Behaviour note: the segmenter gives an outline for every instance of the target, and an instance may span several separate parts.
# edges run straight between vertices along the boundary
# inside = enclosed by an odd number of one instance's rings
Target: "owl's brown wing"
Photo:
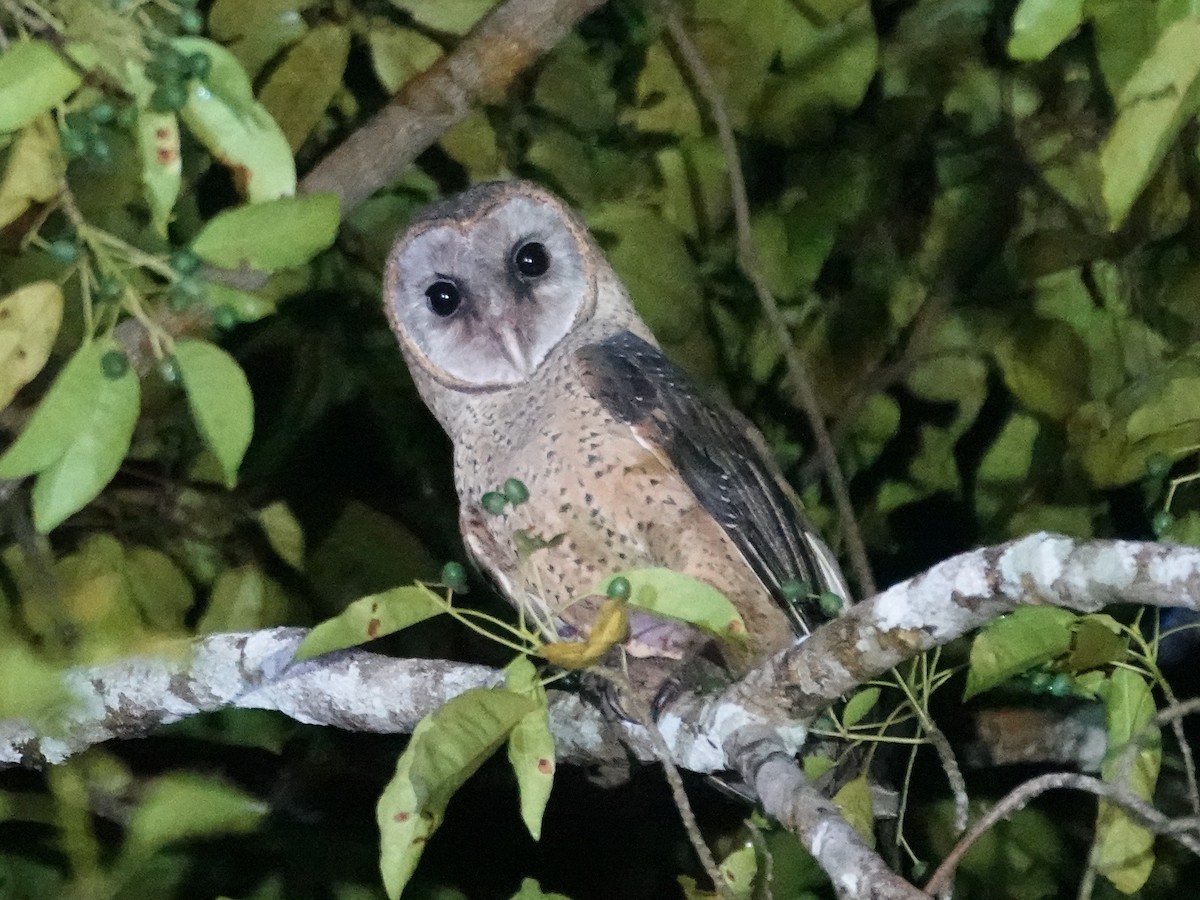
[[[699,502],[728,535],[762,583],[788,613],[797,634],[806,634],[817,615],[811,602],[794,603],[786,600],[784,586],[788,581],[806,582],[818,592],[829,590],[849,600],[849,594],[835,558],[803,516],[764,447],[750,437],[750,425],[740,414],[703,396],[689,378],[658,349],[634,334],[624,331],[575,351],[587,391],[616,419],[630,426],[638,440],[677,472]]]

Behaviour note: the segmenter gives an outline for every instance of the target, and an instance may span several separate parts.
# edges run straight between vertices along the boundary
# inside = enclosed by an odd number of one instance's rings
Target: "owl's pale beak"
[[[522,345],[515,330],[501,326],[494,331],[504,354],[515,370],[522,374],[527,375],[531,374],[531,365],[527,351]]]

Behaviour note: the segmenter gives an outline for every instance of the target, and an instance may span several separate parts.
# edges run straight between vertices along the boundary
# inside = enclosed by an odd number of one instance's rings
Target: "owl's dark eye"
[[[439,280],[430,285],[425,292],[431,310],[440,317],[447,317],[453,314],[461,305],[462,297],[458,288],[454,283],[444,280]]]
[[[548,270],[550,262],[549,255],[544,245],[538,242],[528,242],[519,247],[514,255],[513,260],[517,270],[522,275],[528,278],[535,278],[541,276]]]

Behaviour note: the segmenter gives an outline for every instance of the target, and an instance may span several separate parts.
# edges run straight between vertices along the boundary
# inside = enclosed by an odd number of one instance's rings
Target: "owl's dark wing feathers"
[[[718,522],[765,586],[788,613],[798,634],[807,633],[818,615],[812,602],[790,603],[784,598],[783,585],[791,580],[809,583],[818,592],[829,589],[845,596],[846,590],[831,554],[804,519],[762,450],[748,435],[749,424],[738,413],[701,395],[687,375],[657,348],[627,330],[575,351],[586,388],[616,419],[631,426],[639,440],[672,465],[706,511]]]

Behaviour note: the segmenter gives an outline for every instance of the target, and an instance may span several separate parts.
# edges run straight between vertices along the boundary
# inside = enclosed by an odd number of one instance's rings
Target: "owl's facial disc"
[[[595,306],[595,275],[585,234],[549,194],[546,200],[518,194],[501,200],[460,220],[444,219],[421,222],[400,239],[389,258],[386,279],[389,314],[401,342],[437,380],[453,385],[485,388],[516,384],[529,379],[575,323]]]

